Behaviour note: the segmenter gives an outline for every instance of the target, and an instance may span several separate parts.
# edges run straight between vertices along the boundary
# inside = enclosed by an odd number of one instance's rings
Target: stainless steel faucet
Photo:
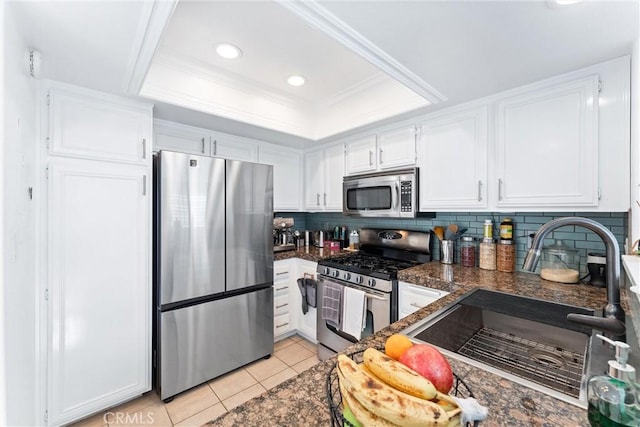
[[[617,338],[624,337],[625,331],[625,314],[620,304],[619,278],[620,274],[620,253],[617,240],[611,231],[596,221],[582,217],[563,217],[545,223],[537,232],[523,264],[523,269],[530,272],[534,271],[540,256],[542,244],[549,233],[560,227],[570,225],[582,226],[596,233],[604,242],[606,246],[606,270],[607,304],[604,309],[603,318],[574,314],[569,314],[566,319],[579,323],[587,325],[606,332]]]

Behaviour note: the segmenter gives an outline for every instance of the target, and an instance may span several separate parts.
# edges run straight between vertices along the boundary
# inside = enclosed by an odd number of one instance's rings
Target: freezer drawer
[[[162,400],[256,360],[273,352],[274,330],[273,303],[273,287],[188,307],[160,313],[159,336],[159,350],[157,372],[157,389]]]

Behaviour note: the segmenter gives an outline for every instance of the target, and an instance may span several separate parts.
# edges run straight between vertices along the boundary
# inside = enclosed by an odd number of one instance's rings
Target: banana
[[[380,427],[396,427],[398,426],[372,413],[365,408],[347,391],[343,385],[345,381],[339,372],[338,376],[340,379],[339,384],[341,393],[344,401],[346,401],[347,405],[357,420],[365,427],[375,426]]]
[[[446,426],[449,421],[449,417],[444,409],[432,402],[418,398],[397,390],[374,377],[367,375],[355,362],[345,355],[339,355],[337,365],[340,383],[348,395],[352,396],[366,409],[379,417],[398,425],[409,427]]]
[[[364,351],[363,355],[364,365],[379,379],[394,388],[416,397],[428,400],[432,400],[436,399],[445,401],[454,407],[458,407],[455,401],[448,395],[439,392],[429,380],[401,363],[393,359],[381,352],[373,348],[369,348]]]

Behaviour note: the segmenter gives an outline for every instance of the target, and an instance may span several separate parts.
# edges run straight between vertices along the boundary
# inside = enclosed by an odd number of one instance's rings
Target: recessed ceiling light
[[[584,0],[547,0],[547,6],[551,8],[560,8],[566,6],[573,5],[579,3],[580,3]]]
[[[287,81],[289,85],[296,86],[300,86],[304,85],[306,81],[304,77],[299,75],[293,75],[289,77]]]
[[[224,58],[229,59],[236,59],[242,55],[242,51],[237,47],[231,44],[227,43],[221,43],[216,45],[216,51],[218,55]]]

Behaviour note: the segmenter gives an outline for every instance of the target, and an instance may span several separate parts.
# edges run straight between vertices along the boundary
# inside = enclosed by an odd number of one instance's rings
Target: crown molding
[[[396,80],[426,99],[432,104],[447,100],[446,96],[438,91],[414,73],[363,36],[314,0],[301,1],[275,0],[280,4],[320,31],[333,38],[355,53],[362,57]]]
[[[179,0],[155,0],[143,3],[143,12],[138,25],[138,30],[135,39],[132,44],[132,49],[128,63],[123,84],[125,92],[136,96],[141,90],[145,78],[163,35],[165,30]]]

